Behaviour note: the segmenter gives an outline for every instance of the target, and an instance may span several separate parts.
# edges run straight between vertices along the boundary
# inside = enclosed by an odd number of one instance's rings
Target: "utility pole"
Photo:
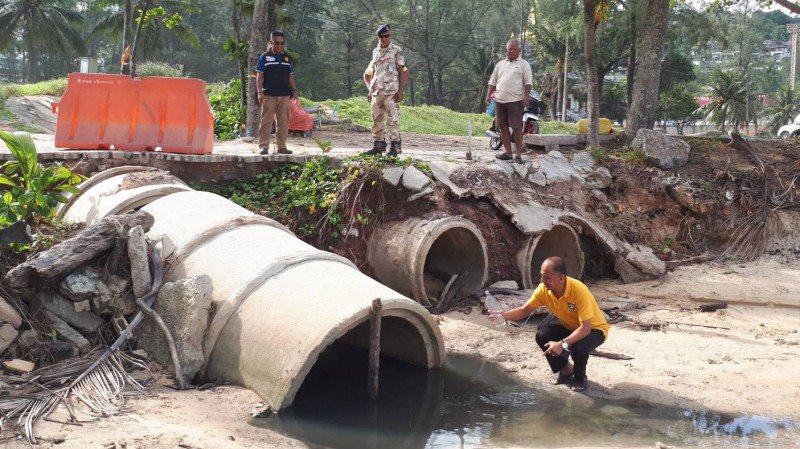
[[[792,48],[791,57],[790,82],[790,86],[792,90],[794,89],[796,72],[797,52],[797,43],[798,33],[800,33],[800,24],[793,23],[791,24],[787,24],[787,30],[791,35],[791,43],[792,41],[791,50]]]

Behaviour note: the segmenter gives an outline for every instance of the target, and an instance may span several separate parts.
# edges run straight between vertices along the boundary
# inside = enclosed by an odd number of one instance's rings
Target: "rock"
[[[382,176],[383,180],[392,185],[396,187],[398,186],[405,170],[403,167],[391,167],[384,170]]]
[[[407,202],[412,202],[431,194],[435,192],[434,191],[433,189],[429,187],[428,187],[423,190],[408,197]]]
[[[540,170],[546,179],[547,185],[552,185],[557,183],[570,181],[573,178],[579,179],[582,183],[582,178],[569,161],[561,152],[556,151],[552,151],[543,156],[540,162]]]
[[[645,274],[621,257],[617,257],[615,260],[614,269],[617,272],[624,283],[632,283],[646,281],[651,279],[654,277]]]
[[[585,179],[585,188],[590,190],[595,189],[604,189],[610,187],[612,182],[612,176],[610,172],[606,167],[600,167],[595,170],[590,172],[589,172]]]
[[[639,247],[635,250],[630,252],[626,255],[625,260],[644,273],[644,274],[655,277],[663,275],[666,271],[666,265],[653,252],[650,248]]]
[[[140,226],[135,226],[129,232],[127,244],[128,255],[130,259],[131,269],[131,276],[133,287],[133,292],[135,296],[140,298],[146,295],[152,289],[152,279],[149,266],[148,255],[148,247],[143,228]]]
[[[87,300],[91,300],[100,295],[100,290],[97,285],[100,281],[99,273],[95,270],[88,267],[68,275],[64,279],[59,285],[59,291],[67,298],[75,302],[79,302]]]
[[[4,277],[3,282],[10,287],[17,289],[35,287],[57,283],[68,274],[96,259],[115,245],[117,236],[117,222],[122,225],[132,227],[139,225],[148,231],[154,222],[154,218],[148,213],[144,211],[137,211],[132,213],[107,217],[81,231],[78,235],[54,246],[48,250],[36,254],[23,263],[10,270]]]
[[[631,145],[634,148],[643,150],[648,161],[662,169],[669,170],[683,166],[688,160],[690,149],[689,144],[682,140],[665,135],[660,131],[645,129],[640,129],[637,133]]]
[[[212,304],[212,292],[213,288],[211,278],[205,275],[166,284],[161,288],[153,309],[161,315],[174,339],[185,380],[190,381],[204,364],[203,344]],[[146,317],[135,333],[139,341],[139,346],[149,352],[155,361],[165,366],[172,366],[171,356],[165,338],[153,319]]]
[[[84,300],[86,301],[74,302],[73,304],[75,312],[81,313],[82,312],[87,312],[91,310],[91,304],[89,300]]]
[[[529,181],[530,181],[544,188],[547,184],[547,179],[542,171],[538,171],[528,176]]]
[[[17,373],[24,374],[33,371],[35,367],[35,363],[19,359],[15,359],[11,360],[2,362],[5,367],[10,370]]]
[[[13,325],[9,324],[2,324],[0,327],[0,354],[4,351],[15,341],[19,334],[19,332],[15,329]]]
[[[0,323],[4,322],[11,324],[14,328],[18,328],[22,325],[22,320],[21,316],[15,307],[5,299],[2,297],[0,297]]]
[[[85,338],[77,331],[71,327],[63,320],[48,310],[44,310],[44,314],[50,323],[53,330],[55,330],[58,337],[65,341],[69,342],[76,346],[81,353],[86,353],[91,350],[91,346],[88,340]]]
[[[100,317],[90,312],[80,312],[76,311],[75,304],[50,289],[44,288],[38,295],[40,301],[45,310],[49,311],[73,327],[83,332],[90,333],[97,332],[104,322]]]
[[[572,164],[575,169],[580,172],[586,172],[590,171],[594,168],[595,164],[595,160],[588,151],[582,151],[575,154],[572,159]]]
[[[699,215],[705,215],[713,211],[716,207],[717,203],[708,195],[704,192],[698,190],[687,184],[668,185],[666,188],[667,193],[677,202],[684,207]]]
[[[39,335],[37,331],[32,329],[28,329],[21,333],[18,339],[18,344],[23,353],[38,353],[41,343],[39,339]]]
[[[109,305],[112,309],[118,313],[123,316],[127,316],[132,314],[138,311],[138,305],[136,304],[136,300],[133,294],[124,294],[119,296],[114,297]]]
[[[421,191],[430,184],[431,181],[426,174],[413,166],[409,166],[404,170],[402,178],[402,184],[404,188],[417,192]]]
[[[42,349],[51,357],[54,363],[72,358],[81,354],[79,352],[72,343],[61,341],[52,342],[47,342],[42,345]]]
[[[526,178],[528,171],[528,165],[524,163],[522,164],[515,163],[513,166],[515,172],[522,178]]]

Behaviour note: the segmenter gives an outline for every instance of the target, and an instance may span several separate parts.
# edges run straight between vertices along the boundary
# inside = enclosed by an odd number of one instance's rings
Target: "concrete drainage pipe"
[[[539,282],[541,265],[547,257],[559,256],[565,261],[568,275],[575,278],[580,278],[583,272],[584,264],[584,257],[580,245],[578,236],[572,228],[566,225],[556,224],[550,229],[539,234],[529,237],[522,248],[518,252],[516,256],[518,269],[522,280],[522,288],[529,289],[534,288]]]
[[[461,217],[451,217],[428,220],[416,217],[403,221],[389,223],[374,233],[369,242],[368,261],[373,274],[382,283],[426,305],[436,302],[446,296],[455,296],[461,293],[470,293],[483,287],[488,277],[488,260],[486,243],[481,233],[473,223]]]
[[[363,347],[368,346],[369,316],[372,300],[381,297],[383,313],[381,353],[426,368],[441,368],[445,355],[441,332],[430,314],[422,306],[359,272],[351,262],[339,256],[316,249],[298,239],[277,222],[254,214],[217,195],[189,190],[160,197],[141,208],[154,216],[155,224],[148,234],[151,239],[162,238],[165,242],[165,256],[170,264],[165,276],[166,282],[204,274],[212,277],[214,310],[204,344],[207,376],[236,383],[252,389],[276,410],[289,406],[303,381],[322,351],[336,341]]]

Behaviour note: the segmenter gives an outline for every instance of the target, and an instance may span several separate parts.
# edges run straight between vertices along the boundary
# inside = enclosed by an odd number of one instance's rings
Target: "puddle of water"
[[[521,384],[498,366],[471,356],[450,355],[446,370],[427,371],[385,358],[381,359],[379,400],[371,401],[367,396],[366,351],[336,344],[324,352],[298,393],[292,407],[267,419],[252,419],[249,424],[274,430],[314,447],[350,448],[555,447],[586,446],[653,446],[656,441],[681,447],[800,447],[800,423],[786,419],[775,419],[758,416],[732,416],[703,410],[684,410],[636,401],[612,401],[564,391],[537,389]]]

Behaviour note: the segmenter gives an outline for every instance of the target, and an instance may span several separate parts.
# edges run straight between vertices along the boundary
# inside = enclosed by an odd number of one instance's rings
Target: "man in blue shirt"
[[[277,154],[291,154],[287,147],[287,141],[290,111],[290,101],[298,95],[293,74],[294,69],[289,57],[285,50],[286,42],[284,32],[275,30],[271,34],[270,47],[268,51],[260,55],[256,71],[256,84],[258,88],[258,100],[261,107],[261,118],[259,132],[259,140],[260,154],[269,154],[270,136],[273,121],[277,120],[276,134],[277,146]]]

